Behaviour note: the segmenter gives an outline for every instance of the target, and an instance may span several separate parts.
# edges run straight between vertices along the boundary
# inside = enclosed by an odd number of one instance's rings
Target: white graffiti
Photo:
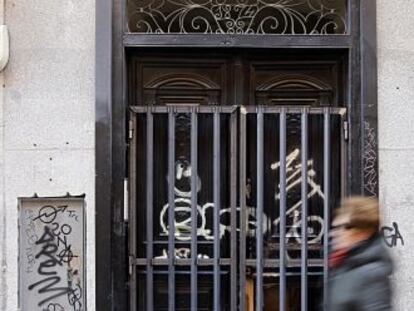
[[[302,166],[300,163],[293,165],[294,161],[299,161],[298,157],[300,153],[299,149],[296,149],[287,156],[286,161],[286,193],[290,190],[301,183],[301,170]],[[324,195],[321,190],[321,186],[315,182],[316,172],[313,167],[313,159],[307,160],[307,180],[308,184],[312,190],[308,194],[308,199],[316,194],[320,196],[324,200]],[[280,162],[276,162],[271,165],[271,170],[277,170],[280,166]],[[280,185],[278,185],[278,189],[275,193],[275,199],[278,200],[280,199]],[[291,209],[295,210],[300,204],[301,206],[301,201],[298,201]]]
[[[176,169],[174,190],[176,197],[174,200],[174,235],[177,240],[182,241],[190,241],[192,225],[191,216],[191,190],[190,181],[192,172],[190,163],[185,160],[177,162],[175,169]],[[301,183],[301,165],[299,161],[299,149],[295,149],[286,157],[286,192],[290,191]],[[214,208],[214,203],[209,202],[202,205],[197,204],[197,236],[202,237],[207,240],[214,240],[214,235],[213,230],[208,227],[207,215],[213,212]],[[293,239],[298,243],[302,243],[300,234],[301,226],[300,208],[303,202],[300,199],[286,211],[286,216],[291,219],[290,225],[286,234],[286,240]],[[323,218],[317,215],[309,215],[307,218],[308,226],[309,244],[321,242],[324,230]],[[324,195],[319,184],[315,180],[316,172],[313,167],[314,163],[312,158],[307,163],[307,181],[309,189],[307,197],[310,198],[316,195],[324,199]],[[257,223],[256,218],[256,207],[247,207],[247,220],[245,229],[248,236],[255,236]],[[159,218],[162,236],[168,236],[169,232],[168,223],[168,217],[169,203],[165,203],[160,212]],[[272,226],[277,233],[280,222],[280,216],[272,222],[264,212],[263,217],[263,234],[271,232]],[[231,208],[220,209],[220,214],[219,235],[220,239],[231,230],[230,226],[222,223],[221,221],[224,215],[231,213]],[[280,185],[277,185],[275,192],[275,201],[280,201]],[[280,162],[276,162],[270,165],[271,170],[276,170],[280,168]],[[197,186],[197,192],[201,191],[201,179],[197,177],[198,181]],[[178,181],[184,187],[188,189],[183,189],[177,186]],[[236,212],[240,214],[240,207],[236,207]],[[189,255],[181,253],[176,256]]]
[[[176,239],[180,241],[189,241],[191,237],[191,185],[192,167],[188,160],[181,159],[176,162],[175,169],[175,179],[174,192],[176,197],[174,201],[174,234]],[[202,206],[197,205],[197,224],[199,224],[197,230],[197,236],[203,237],[207,240],[213,240],[214,236],[211,230],[207,228],[206,210],[214,206],[214,203],[207,203]],[[160,215],[161,235],[168,236],[169,232],[168,223],[168,215],[169,203],[166,203],[161,210]],[[201,180],[199,176],[197,176],[197,192],[200,192],[201,188]],[[222,229],[224,235],[224,229]]]
[[[369,122],[364,121],[364,143],[363,160],[363,164],[364,186],[365,194],[371,196],[377,196],[378,181],[377,166],[377,145],[375,129],[370,126]]]
[[[175,171],[176,172],[175,176],[176,182],[187,180],[188,182],[186,186],[187,186],[189,190],[187,191],[178,188],[177,183],[174,187],[175,196],[185,198],[190,198],[191,196],[191,183],[190,185],[191,173],[192,169],[190,163],[186,160],[181,160],[176,162]],[[198,176],[197,179],[197,191],[198,193],[201,189],[201,180]]]
[[[301,172],[302,166],[299,159],[300,152],[298,148],[295,148],[286,158],[286,193],[296,186],[300,185],[302,179],[301,176]],[[295,238],[298,243],[300,243],[300,236],[299,232],[301,227],[300,208],[302,204],[302,200],[299,200],[286,211],[286,216],[292,217],[292,224],[289,231],[286,234],[286,239]],[[311,215],[307,217],[308,227],[308,234],[314,237],[307,242],[310,243],[316,243],[322,240],[324,229],[324,225],[322,217],[315,215]],[[310,190],[307,195],[308,199],[316,195],[317,195],[323,199],[325,198],[320,185],[316,183],[314,179],[316,175],[316,172],[313,167],[313,159],[309,159],[307,162],[307,183]],[[280,200],[280,183],[275,192],[275,199],[276,201]],[[271,163],[271,169],[276,170],[280,168],[280,162]],[[280,217],[273,221],[273,225],[277,228],[280,222]],[[317,231],[313,229],[318,228]]]
[[[174,199],[174,206],[175,204],[174,213],[175,214],[174,221],[174,234],[177,240],[184,241],[189,241],[191,238],[191,200],[183,197]],[[206,210],[215,206],[213,203],[207,203],[202,206],[197,205],[197,221],[198,225],[197,232],[197,236],[201,236],[208,240],[213,240],[215,235],[212,235],[212,230],[208,229],[207,227]],[[169,205],[167,202],[163,207],[160,213],[160,223],[162,231],[161,235],[168,235],[168,213]],[[224,228],[223,231],[224,234]]]
[[[188,248],[176,248],[175,251],[175,258],[178,259],[186,259],[190,258],[191,252],[192,251]],[[155,257],[155,259],[168,259],[168,251],[165,249],[162,250],[162,255],[160,256]],[[199,259],[207,259],[211,258],[207,255],[203,254],[198,254],[197,257]]]

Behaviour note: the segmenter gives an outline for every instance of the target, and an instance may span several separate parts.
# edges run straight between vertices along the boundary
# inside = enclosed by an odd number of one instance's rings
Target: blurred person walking
[[[379,205],[377,199],[362,197],[352,197],[344,200],[337,211],[332,224],[331,234],[332,242],[332,250],[329,257],[330,274],[328,303],[327,311],[387,311],[392,310],[391,303],[391,286],[389,278],[393,270],[393,266],[390,255],[384,245],[379,232],[380,222]]]

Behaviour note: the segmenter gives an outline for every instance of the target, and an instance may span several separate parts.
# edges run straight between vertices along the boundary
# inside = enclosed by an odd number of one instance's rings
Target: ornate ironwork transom
[[[347,34],[347,0],[128,0],[128,26],[130,32],[164,34],[184,34],[193,33],[216,34],[327,34]]]

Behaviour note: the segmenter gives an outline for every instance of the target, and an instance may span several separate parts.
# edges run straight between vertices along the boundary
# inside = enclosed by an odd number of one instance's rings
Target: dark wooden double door
[[[252,310],[258,298],[263,301],[263,310],[279,310],[280,234],[283,234],[286,245],[286,260],[283,268],[286,275],[286,310],[300,310],[301,266],[301,209],[303,197],[301,193],[302,115],[307,114],[308,155],[307,160],[307,211],[308,301],[309,311],[320,307],[323,278],[326,227],[329,222],[323,210],[326,194],[324,190],[324,158],[324,124],[327,112],[329,116],[329,206],[334,207],[343,193],[345,133],[343,129],[346,111],[342,108],[346,86],[344,57],[340,54],[326,54],[303,51],[275,50],[258,53],[253,50],[215,51],[204,50],[187,53],[172,50],[128,55],[129,106],[131,133],[129,158],[130,168],[130,244],[131,310],[172,310],[191,310],[191,304],[196,302],[197,310],[213,310],[218,306],[223,310]],[[280,164],[286,164],[285,213],[280,214],[281,185]],[[257,298],[257,261],[263,263],[260,271],[261,297]],[[281,154],[281,122],[286,130],[284,138],[286,150]],[[258,210],[258,191],[261,186],[262,209]],[[284,233],[279,229],[282,215],[285,220]],[[263,170],[258,170],[258,157],[262,157]],[[259,257],[257,242],[263,246]],[[258,136],[258,127],[263,129],[262,136]],[[196,156],[196,167],[191,163]],[[191,204],[195,197],[197,204]]]

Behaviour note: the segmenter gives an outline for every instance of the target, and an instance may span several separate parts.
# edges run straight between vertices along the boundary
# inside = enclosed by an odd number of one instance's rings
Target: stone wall
[[[0,309],[4,311],[17,310],[18,280],[17,253],[18,255],[17,201],[18,197],[31,196],[36,193],[40,196],[62,196],[68,192],[74,195],[85,193],[87,205],[87,284],[89,310],[94,310],[94,261],[94,174],[95,80],[95,1],[68,0],[64,1],[36,0],[11,0],[6,2],[5,21],[9,28],[11,42],[10,61],[4,73],[5,80],[4,95],[1,104],[2,113],[1,124],[1,147],[0,161],[2,165],[0,201],[1,236],[0,247],[2,266],[0,294]]]
[[[414,238],[414,227],[412,223],[414,215],[414,97],[414,39],[412,35],[412,29],[414,29],[414,1],[408,0],[391,1],[387,0],[377,0],[378,19],[377,17],[378,38],[379,106],[379,160],[380,198],[384,214],[384,225],[392,227],[393,221],[397,224],[400,233],[404,239],[404,246],[399,238],[392,250],[397,266],[396,273],[394,277],[396,310],[403,311],[411,311],[414,304],[414,269],[412,263],[414,256],[414,250],[411,246]]]

